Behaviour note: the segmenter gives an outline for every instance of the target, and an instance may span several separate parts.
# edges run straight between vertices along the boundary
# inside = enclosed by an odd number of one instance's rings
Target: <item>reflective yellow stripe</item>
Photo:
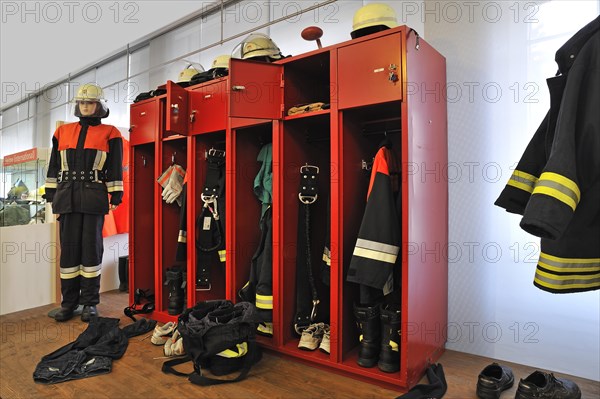
[[[244,342],[240,344],[236,344],[237,351],[231,349],[227,349],[221,352],[217,353],[217,356],[219,356],[227,358],[238,358],[244,356],[248,351],[247,342]]]
[[[60,150],[61,162],[61,168],[64,172],[65,171],[69,170],[67,158],[67,150],[62,150],[61,152]]]
[[[323,260],[325,264],[326,263],[327,266],[331,266],[331,260],[324,252],[322,260]]]
[[[262,295],[256,294],[256,307],[262,309],[273,309],[273,296]]]
[[[391,346],[392,351],[396,351],[397,353],[399,351],[399,347],[398,343],[395,342],[390,340],[389,342],[390,348]]]
[[[121,181],[109,181],[111,182],[106,182],[107,189],[109,193],[111,193],[117,191],[123,191],[123,182]]]
[[[92,272],[86,272],[82,270],[80,270],[80,275],[85,278],[94,278],[101,275],[101,270],[99,270]]]
[[[219,251],[218,251],[220,262],[226,262],[226,250],[221,250]]]
[[[508,181],[507,184],[508,185],[518,188],[525,191],[529,193],[532,193],[534,189],[534,186],[532,185],[525,184],[511,179],[511,180]]]
[[[580,200],[580,191],[575,182],[561,175],[550,172],[543,172],[534,189],[533,194],[541,194],[550,196],[564,203],[570,207],[575,211],[576,207]]]
[[[77,272],[67,273],[60,273],[60,278],[63,279],[70,279],[78,277],[80,274],[79,270],[75,271]]]
[[[181,243],[187,243],[187,232],[183,230],[180,230],[179,233],[178,238],[178,242]]]
[[[362,342],[363,338],[363,337],[362,333],[359,337],[359,342]]]
[[[56,189],[57,187],[57,183],[52,183],[46,182],[45,185],[47,189]]]
[[[515,187],[530,193],[533,191],[534,187],[538,180],[539,179],[535,176],[519,170],[515,170],[512,175],[507,184],[508,185]]]
[[[550,255],[542,252],[539,258],[538,264],[546,269],[557,272],[565,273],[584,272],[600,272],[600,258],[590,258],[586,259],[578,258],[562,258]]]
[[[273,326],[271,322],[264,322],[266,323],[262,323],[258,324],[257,329],[257,331],[259,331],[264,334],[273,335]]]
[[[560,276],[548,273],[537,269],[534,281],[538,284],[545,287],[556,290],[582,289],[595,288],[600,288],[600,273],[589,275],[574,275]]]
[[[577,202],[579,202],[581,196],[580,191],[576,183],[568,178],[553,172],[544,172],[540,177],[539,181],[546,180],[553,181],[565,187],[574,192],[576,196]]]
[[[353,255],[357,256],[371,259],[387,263],[396,264],[397,255],[394,255],[387,253],[361,248],[356,247],[354,250]]]

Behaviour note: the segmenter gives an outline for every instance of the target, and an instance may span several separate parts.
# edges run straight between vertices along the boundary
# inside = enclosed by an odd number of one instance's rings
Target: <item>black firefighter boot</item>
[[[166,270],[166,280],[164,284],[169,286],[169,292],[168,315],[177,315],[183,312],[184,292],[182,288],[183,280],[182,272],[180,268],[175,267]]]
[[[129,260],[129,256],[122,256],[118,258],[118,265],[119,283],[120,281],[119,287],[119,291],[122,292],[128,291],[128,272]]]
[[[361,307],[354,305],[354,313],[361,338],[357,363],[363,367],[373,367],[377,362],[380,349],[380,304],[371,306]]]
[[[383,306],[381,310],[381,326],[382,332],[381,339],[381,350],[379,354],[379,359],[378,366],[380,370],[389,373],[393,373],[399,371],[400,355],[399,349],[400,345],[400,309],[399,305],[388,304]]]

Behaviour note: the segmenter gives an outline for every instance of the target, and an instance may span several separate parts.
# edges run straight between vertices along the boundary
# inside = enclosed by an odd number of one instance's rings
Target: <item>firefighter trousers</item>
[[[62,302],[61,307],[75,309],[79,304],[86,305],[97,305],[99,301],[100,277],[103,252],[103,241],[102,232],[104,221],[104,215],[77,213],[69,213],[59,215],[59,230],[61,246],[60,267]]]
[[[272,261],[273,257],[272,238],[272,208],[268,208],[261,220],[260,229],[261,227],[261,237],[259,245],[252,259],[249,283],[255,290],[255,303],[259,317],[262,322],[272,322],[273,303],[272,284],[272,274],[273,270]]]

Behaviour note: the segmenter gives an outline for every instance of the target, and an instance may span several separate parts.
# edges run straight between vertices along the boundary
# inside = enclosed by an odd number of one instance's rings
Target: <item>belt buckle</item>
[[[212,287],[212,284],[210,283],[207,284],[209,285],[203,284],[197,284],[196,287],[196,291],[210,291]]]
[[[320,168],[317,166],[305,164],[305,165],[300,168],[300,173],[302,173],[309,172],[311,169],[315,171],[314,174],[319,174],[320,172]]]
[[[318,194],[314,195],[315,196],[308,195],[304,195],[300,192],[298,195],[300,202],[306,205],[308,205],[312,204],[317,200],[318,196]],[[306,173],[311,173],[311,171],[313,175],[316,175],[320,173],[320,168],[317,166],[305,164],[305,165],[300,167],[300,172],[301,174]]]

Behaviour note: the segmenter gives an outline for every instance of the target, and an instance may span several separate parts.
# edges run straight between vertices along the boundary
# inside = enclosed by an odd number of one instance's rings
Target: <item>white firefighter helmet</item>
[[[356,38],[382,30],[393,28],[398,26],[396,14],[393,8],[386,4],[378,3],[372,3],[364,6],[357,10],[353,18],[353,29],[351,33],[351,38]]]
[[[95,84],[89,83],[80,86],[72,101],[74,108],[73,114],[77,117],[87,116],[88,117],[98,117],[102,118],[108,116],[108,110],[104,93],[101,87]],[[80,104],[93,103],[97,104],[93,114],[83,115],[80,109]]]
[[[211,69],[221,68],[228,69],[229,67],[229,61],[231,57],[230,55],[218,55],[213,61],[211,67]]]
[[[205,70],[201,66],[197,67],[190,64],[184,69],[179,73],[177,83],[186,83],[191,81],[192,77],[199,73],[204,71]]]
[[[280,50],[272,39],[267,35],[260,33],[252,33],[241,42],[232,52],[232,58],[249,59],[259,57],[268,57],[275,60],[280,59],[283,57]]]

